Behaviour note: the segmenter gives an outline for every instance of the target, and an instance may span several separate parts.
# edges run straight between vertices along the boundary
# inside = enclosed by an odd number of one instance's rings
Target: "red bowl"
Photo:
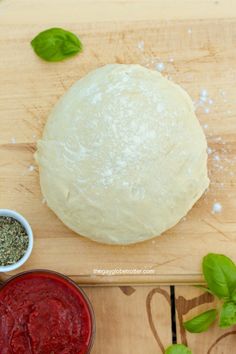
[[[0,291],[0,342],[1,354],[9,353],[9,350],[18,354],[38,353],[71,354],[86,354],[90,353],[93,343],[95,334],[95,319],[93,310],[89,300],[81,288],[69,278],[56,272],[45,270],[31,270],[33,271],[24,272],[12,277],[1,286]]]

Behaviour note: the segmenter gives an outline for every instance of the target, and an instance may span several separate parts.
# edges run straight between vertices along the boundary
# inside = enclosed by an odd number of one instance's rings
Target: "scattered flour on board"
[[[230,143],[228,142],[220,136],[216,136],[212,122],[213,115],[217,113],[217,111],[223,107],[226,107],[221,116],[222,120],[228,116],[232,116],[233,114],[231,110],[226,108],[229,103],[226,90],[220,89],[214,93],[215,97],[212,97],[207,87],[203,86],[199,88],[198,98],[194,102],[196,112],[202,126],[205,131],[208,142],[207,152],[209,157],[208,167],[210,180],[211,181],[209,190],[205,195],[204,200],[208,205],[210,201],[209,196],[219,189],[224,190],[226,185],[225,181],[228,179],[230,181],[234,175],[233,169],[236,167],[236,157],[232,156],[232,152],[230,149]],[[176,75],[173,71],[174,67],[170,64],[175,60],[171,56],[161,58],[152,56],[150,57],[145,56],[142,60],[141,64],[151,69],[162,70],[164,65],[167,79],[170,79],[170,74],[171,72],[171,77]],[[194,81],[194,76],[190,79]],[[235,78],[236,80],[236,73]]]
[[[228,186],[235,174],[234,171],[236,167],[236,156],[232,153],[230,142],[220,136],[218,136],[213,123],[214,115],[218,114],[223,125],[223,120],[233,116],[234,111],[228,108],[230,101],[226,90],[220,88],[214,92],[213,98],[211,93],[205,84],[199,86],[198,96],[194,102],[195,109],[198,117],[207,137],[208,146],[207,150],[208,156],[208,172],[210,180],[210,185],[203,198],[203,202],[216,213],[219,213],[222,209],[221,204],[217,202],[215,207],[212,206],[211,197],[220,190],[224,192],[224,197],[229,198],[231,197],[230,192],[227,192],[226,186]],[[166,77],[180,83],[181,81],[176,80],[176,74],[179,79],[179,73],[175,71],[175,66],[171,65],[174,61],[174,57],[169,55],[161,58],[159,57],[144,55],[140,64],[148,68],[160,71],[166,73]],[[188,76],[184,74],[187,81],[192,81],[197,80],[193,73],[188,74]],[[190,36],[192,33],[192,29],[188,27],[187,32]],[[236,73],[229,78],[236,80]]]

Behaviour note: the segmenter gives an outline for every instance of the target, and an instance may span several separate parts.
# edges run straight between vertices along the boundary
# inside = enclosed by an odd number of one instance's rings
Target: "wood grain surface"
[[[202,256],[209,252],[221,252],[231,256],[236,262],[236,154],[236,109],[235,90],[236,68],[236,28],[235,5],[229,1],[203,1],[200,7],[196,1],[114,1],[36,0],[1,0],[0,6],[0,208],[11,208],[21,212],[29,221],[35,234],[35,246],[31,258],[22,269],[43,268],[53,269],[68,275],[84,284],[193,283],[202,281],[200,266]],[[196,103],[198,117],[205,130],[210,148],[209,163],[210,189],[194,207],[184,220],[160,237],[144,243],[126,247],[110,246],[95,243],[78,236],[65,227],[43,202],[38,179],[38,170],[33,157],[37,139],[41,136],[48,114],[61,95],[77,80],[93,69],[112,62],[123,63],[139,63],[155,70],[159,63],[164,63],[164,74],[184,87]],[[39,31],[54,26],[62,26],[80,35],[85,48],[81,55],[61,63],[46,63],[36,57],[30,46],[30,41]],[[209,95],[206,102],[199,102],[199,92],[205,88]],[[218,214],[211,213],[214,202],[222,203],[222,211]]]
[[[170,287],[139,287],[128,286],[124,287],[112,287],[106,288],[86,287],[85,290],[93,304],[95,312],[97,325],[97,333],[95,343],[92,354],[110,353],[115,354],[164,354],[164,349],[172,344],[174,337],[171,330],[172,326],[170,292]],[[207,332],[199,334],[191,334],[185,331],[181,323],[206,310],[212,308],[216,305],[210,295],[194,287],[175,286],[175,303],[176,313],[177,343],[181,343],[187,345],[191,349],[193,354],[234,354],[236,331],[236,326],[226,330],[223,330],[218,327],[217,322]]]
[[[116,354],[143,354],[145,348],[145,353],[150,354],[162,353],[167,346],[172,343],[171,324],[171,313],[169,291],[168,287],[161,288],[141,287],[136,288],[129,286],[123,287],[111,287],[107,288],[101,287],[98,288],[92,287],[84,289],[88,295],[94,307],[96,319],[96,338],[92,354],[99,354],[103,353]]]

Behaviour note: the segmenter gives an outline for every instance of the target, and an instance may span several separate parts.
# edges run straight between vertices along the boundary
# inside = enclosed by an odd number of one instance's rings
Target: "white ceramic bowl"
[[[11,217],[19,221],[25,229],[29,238],[29,242],[28,247],[25,254],[24,255],[20,260],[15,263],[11,265],[4,266],[0,266],[0,272],[7,272],[12,271],[20,267],[26,262],[30,255],[32,251],[33,245],[33,233],[31,228],[28,222],[22,215],[17,212],[13,210],[5,209],[0,209],[0,216],[6,216]]]

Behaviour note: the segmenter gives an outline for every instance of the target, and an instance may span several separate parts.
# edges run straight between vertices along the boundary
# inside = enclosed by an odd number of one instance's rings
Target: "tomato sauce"
[[[93,316],[91,308],[83,294],[74,283],[61,276],[56,273],[43,271],[35,271],[23,273],[7,282],[0,290],[0,354],[87,354],[91,345],[93,333]]]

